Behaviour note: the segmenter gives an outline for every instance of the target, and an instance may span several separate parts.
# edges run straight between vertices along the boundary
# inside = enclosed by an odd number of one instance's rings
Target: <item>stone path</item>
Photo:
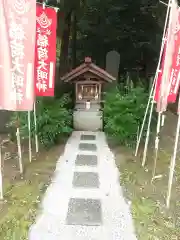
[[[58,160],[55,172],[51,184],[48,188],[41,205],[39,214],[34,225],[30,228],[29,235],[29,240],[135,240],[136,238],[128,204],[125,202],[119,182],[119,173],[116,167],[114,157],[107,144],[104,133],[100,132],[95,133],[91,132],[73,132],[66,145],[64,155]]]

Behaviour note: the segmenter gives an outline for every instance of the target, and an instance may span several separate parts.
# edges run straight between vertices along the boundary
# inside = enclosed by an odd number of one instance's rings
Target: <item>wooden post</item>
[[[99,101],[101,101],[101,95],[102,87],[101,83],[99,83]]]

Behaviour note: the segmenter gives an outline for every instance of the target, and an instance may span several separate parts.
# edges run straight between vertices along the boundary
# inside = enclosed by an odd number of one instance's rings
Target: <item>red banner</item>
[[[164,93],[164,102],[166,106],[165,100],[167,103],[167,104],[171,102],[175,102],[179,88],[180,80],[180,23],[180,16],[179,9],[177,9],[178,14],[176,19],[173,21],[176,21],[176,27],[175,31],[170,33],[171,34],[175,36],[171,37],[172,39],[173,37],[173,45],[172,49],[173,49],[172,59],[168,59],[169,57],[167,53],[167,42],[165,43],[163,55],[161,65],[161,71],[158,75],[155,93],[155,101],[157,102],[159,101],[161,85],[164,72],[165,72],[164,65],[165,61],[170,61],[171,66],[170,69],[169,73],[169,77],[165,76],[167,80],[165,81],[163,93]],[[160,104],[158,108],[159,110],[160,108]],[[167,99],[166,101],[165,98]]]
[[[180,12],[179,15],[179,23],[177,25],[176,37],[175,42],[175,50],[173,55],[171,71],[171,75],[170,79],[171,83],[170,89],[168,97],[168,102],[172,102],[172,103],[176,101],[177,94],[179,89],[180,79]]]
[[[158,102],[160,94],[160,90],[162,78],[164,67],[165,58],[166,52],[166,45],[167,47],[166,42],[165,40],[164,47],[162,57],[161,63],[157,78],[156,82],[155,95],[154,99],[157,103]]]
[[[36,0],[23,0],[25,1],[17,0],[0,0],[0,68],[0,79],[1,83],[0,94],[0,105],[1,109],[16,111],[27,111],[33,109],[34,97],[34,53],[33,49],[35,48],[36,20]]]
[[[56,37],[57,17],[56,10],[52,8],[47,8],[43,9],[43,6],[39,5],[37,5],[37,9],[36,14],[37,15],[36,22],[36,45],[35,52],[36,50],[35,61],[35,90],[36,96],[54,96],[54,81],[55,75],[56,53]]]

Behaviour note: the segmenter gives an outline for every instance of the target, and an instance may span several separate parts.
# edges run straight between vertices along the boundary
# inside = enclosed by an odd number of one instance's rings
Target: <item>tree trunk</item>
[[[76,66],[76,59],[77,61],[76,56],[76,52],[77,48],[76,44],[77,40],[77,21],[76,12],[74,9],[73,16],[72,31],[72,67],[75,68]]]
[[[70,36],[71,20],[71,12],[70,12],[64,21],[64,27],[62,23],[62,18],[61,20],[59,15],[58,23],[58,27],[57,34],[61,39],[61,43],[60,58],[59,65],[56,66],[56,73],[55,90],[55,95],[56,97],[60,97],[65,90],[66,88],[65,84],[60,80],[60,77],[65,74],[68,70],[68,56],[69,40]],[[62,29],[59,28],[64,28]]]
[[[65,21],[65,25],[62,38],[61,51],[60,61],[59,72],[60,76],[61,76],[67,72],[68,70],[68,52],[69,44],[70,34],[71,24],[71,20],[72,10],[68,15]]]

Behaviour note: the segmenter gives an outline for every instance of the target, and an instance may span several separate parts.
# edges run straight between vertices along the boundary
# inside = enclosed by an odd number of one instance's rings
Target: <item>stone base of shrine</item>
[[[87,110],[83,110],[77,109],[79,110],[75,110],[73,114],[73,121],[74,129],[77,131],[101,131],[103,128],[103,115],[102,111],[92,110],[94,109]]]

